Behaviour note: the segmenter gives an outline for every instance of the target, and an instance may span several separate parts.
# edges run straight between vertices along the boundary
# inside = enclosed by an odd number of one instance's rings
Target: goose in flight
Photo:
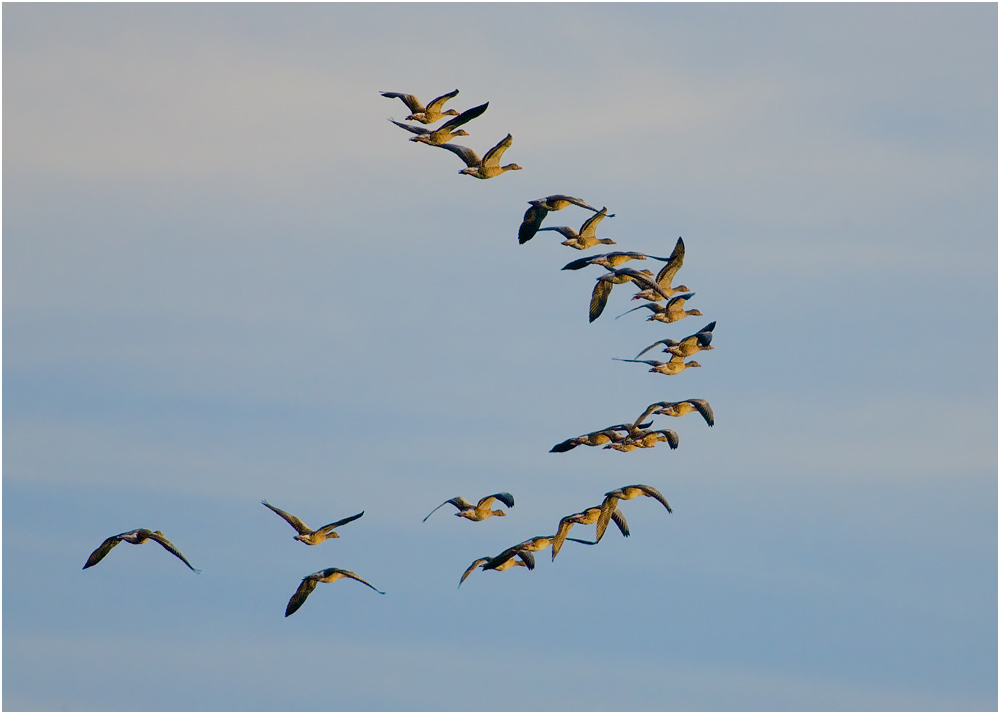
[[[320,582],[329,583],[342,578],[347,578],[355,580],[367,586],[380,594],[386,594],[352,572],[338,568],[331,567],[306,576],[290,599],[286,607],[285,617],[289,616],[298,610]]]
[[[199,569],[194,568],[177,548],[158,531],[151,531],[143,527],[107,538],[99,547],[90,554],[83,569],[90,568],[102,560],[115,546],[124,541],[128,543],[138,545],[153,540],[182,561],[194,572],[199,573]]]
[[[567,538],[570,529],[577,524],[591,525],[597,522],[601,513],[601,506],[595,506],[578,513],[564,517],[560,520],[558,528],[551,545],[552,549],[552,559],[553,561]],[[618,527],[624,537],[628,537],[630,533],[626,519],[619,509],[614,509],[610,517]]]
[[[684,357],[673,356],[670,360],[666,362],[655,360],[645,360],[616,358],[612,358],[619,361],[642,363],[652,365],[648,372],[653,372],[665,375],[676,375],[688,368],[697,367],[701,367],[700,363],[694,361],[684,362]]]
[[[459,112],[454,109],[440,110],[444,103],[459,94],[457,89],[452,92],[445,94],[434,99],[425,107],[415,95],[393,92],[382,92],[381,96],[389,98],[397,98],[402,100],[411,112],[404,120],[420,122],[425,125],[435,123],[445,116],[458,116]]]
[[[670,323],[675,322],[688,316],[702,316],[701,312],[695,309],[689,310],[684,310],[684,304],[686,300],[692,298],[695,293],[686,293],[682,295],[676,295],[668,300],[665,306],[654,302],[649,302],[627,311],[617,317],[620,317],[633,311],[644,308],[650,309],[653,313],[646,321],[660,321],[666,323]]]
[[[404,124],[391,119],[392,123],[416,135],[409,140],[413,141],[435,145],[444,144],[457,136],[468,136],[468,133],[459,127],[484,113],[488,106],[488,102],[467,110],[446,122],[434,130]]]
[[[678,238],[675,247],[663,268],[655,276],[656,289],[646,289],[635,295],[632,299],[644,299],[658,301],[670,297],[679,292],[689,292],[688,288],[683,285],[672,288],[672,281],[678,270],[682,267],[685,253],[685,248],[682,238]]]
[[[618,269],[608,268],[609,272],[598,278],[592,293],[589,309],[589,321],[593,322],[603,313],[614,285],[623,284],[629,282],[633,282],[640,286],[655,290],[655,284],[652,280],[652,272],[648,270],[636,270],[628,268]]]
[[[584,250],[599,244],[616,244],[612,239],[597,239],[596,234],[596,229],[601,220],[608,216],[606,206],[582,224],[579,232],[567,226],[537,228],[537,231],[557,231],[567,239],[561,244],[580,250]]]
[[[448,503],[459,509],[455,516],[466,518],[472,521],[481,521],[494,516],[506,516],[505,512],[501,510],[491,510],[491,506],[495,498],[510,508],[514,506],[514,498],[510,493],[502,492],[484,497],[475,505],[461,497],[455,497],[446,501],[431,511],[423,520],[424,522],[437,510]]]
[[[617,508],[619,500],[630,500],[642,496],[646,496],[656,499],[665,507],[668,513],[672,513],[671,507],[660,491],[651,486],[640,484],[620,487],[606,493],[604,501],[602,502],[600,515],[597,521],[596,534],[595,539],[599,542],[603,536]]]
[[[598,214],[599,210],[586,203],[581,199],[564,195],[552,195],[544,198],[529,201],[530,206],[525,213],[518,234],[519,243],[522,244],[534,237],[546,215],[551,211],[558,211],[570,205],[574,205],[591,210]],[[613,217],[613,213],[606,217]]]
[[[468,168],[460,170],[459,173],[472,176],[479,179],[488,179],[499,175],[509,170],[522,170],[520,166],[515,163],[500,166],[499,162],[503,154],[512,144],[512,135],[508,134],[505,138],[487,152],[482,158],[473,150],[467,147],[448,143],[434,145],[453,152],[465,162]]]
[[[624,430],[627,434],[651,425],[651,422],[644,424],[620,424],[563,441],[551,448],[549,453],[563,453],[580,445],[593,446],[600,446],[610,443],[618,443],[624,441],[628,436],[617,433]]]
[[[664,401],[650,404],[637,421],[644,419],[653,414],[677,417],[683,416],[693,411],[698,411],[703,417],[710,427],[714,426],[714,413],[708,401],[704,399],[688,399],[683,401],[671,402]]]
[[[658,443],[667,442],[672,450],[678,448],[679,440],[677,433],[671,430],[657,430],[653,431],[641,431],[631,435],[623,441],[609,444],[603,448],[626,452],[641,448],[654,448]]]
[[[270,504],[265,499],[260,502],[281,517],[295,529],[300,534],[293,538],[308,545],[316,545],[330,538],[340,538],[339,534],[333,530],[353,521],[364,515],[364,511],[333,523],[328,524],[316,530],[311,529],[296,517]]]
[[[465,571],[460,580],[459,587],[470,574],[478,567],[484,570],[504,571],[516,566],[523,566],[533,571],[535,564],[534,555],[528,549],[508,548],[497,556],[477,558]]]
[[[608,253],[583,257],[570,262],[563,266],[562,270],[578,270],[592,264],[601,266],[612,272],[619,266],[631,260],[643,260],[650,259],[663,261],[668,259],[661,258],[638,252],[612,252]],[[649,272],[650,277],[653,274]]]
[[[665,345],[664,351],[676,356],[685,357],[690,356],[702,350],[709,350],[714,349],[711,344],[716,323],[714,320],[693,335],[686,337],[679,341],[668,339],[658,340],[645,348],[635,357],[637,358],[657,345]]]

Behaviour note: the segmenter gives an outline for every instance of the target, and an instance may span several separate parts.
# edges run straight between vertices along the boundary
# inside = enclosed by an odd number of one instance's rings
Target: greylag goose
[[[604,267],[609,271],[613,271],[619,266],[630,260],[644,260],[648,259],[659,260],[667,260],[639,252],[612,252],[596,255],[583,257],[570,262],[563,266],[562,270],[578,270],[590,265],[598,265]]]
[[[478,567],[484,570],[504,571],[516,566],[523,566],[533,571],[535,564],[534,554],[525,549],[511,548],[504,551],[499,556],[477,558],[465,571],[460,580],[459,587],[470,574]]]
[[[630,500],[642,496],[646,496],[656,499],[665,507],[668,513],[672,513],[671,507],[660,491],[651,486],[640,484],[620,487],[606,493],[605,498],[601,506],[601,512],[597,521],[596,534],[596,541],[600,542],[610,522],[620,500]]]
[[[566,539],[571,528],[577,524],[589,525],[597,522],[601,513],[601,506],[595,506],[578,513],[564,517],[560,520],[558,528],[551,544],[552,550],[552,560],[554,560]],[[626,519],[619,509],[615,509],[610,517],[616,524],[624,537],[628,537],[630,533]]]
[[[99,547],[90,554],[83,569],[90,568],[99,562],[117,545],[123,541],[132,544],[139,545],[151,540],[159,543],[162,547],[185,563],[190,569],[197,573],[201,571],[194,568],[177,548],[158,531],[151,531],[143,527],[107,538]]]
[[[459,93],[458,88],[452,92],[445,94],[434,99],[425,107],[415,95],[393,92],[382,92],[381,96],[389,98],[397,98],[402,100],[412,113],[404,119],[408,121],[416,121],[426,125],[435,123],[445,116],[458,116],[459,112],[452,108],[442,112],[441,108],[446,101],[454,97]]]
[[[563,441],[550,449],[550,453],[562,453],[570,450],[580,445],[593,446],[600,446],[612,442],[616,443],[625,440],[628,434],[651,425],[651,423],[644,424],[620,424]],[[624,435],[617,432],[626,431]]]
[[[558,211],[570,205],[574,205],[591,210],[597,214],[598,210],[580,199],[564,195],[552,195],[544,198],[529,201],[530,206],[525,213],[518,234],[519,243],[523,244],[532,238],[538,230],[543,220],[550,211]],[[610,214],[606,217],[613,217],[614,214]]]
[[[316,545],[328,539],[341,537],[333,530],[364,516],[364,511],[327,525],[315,530],[311,529],[296,517],[270,504],[265,499],[260,502],[281,517],[295,529],[300,534],[293,538],[308,545]]]
[[[484,497],[475,505],[461,497],[455,497],[446,501],[431,511],[423,520],[424,522],[437,510],[448,503],[459,509],[455,516],[466,518],[472,521],[481,521],[494,516],[502,517],[506,515],[504,511],[490,509],[495,498],[509,507],[514,507],[514,498],[510,493],[502,492]]]
[[[641,448],[654,448],[658,443],[667,442],[670,448],[674,449],[678,448],[679,442],[679,438],[675,431],[669,430],[655,430],[632,435],[621,442],[608,444],[604,448],[626,452]]]
[[[656,285],[652,281],[652,272],[648,270],[635,270],[627,268],[619,269],[608,268],[609,272],[597,279],[592,294],[589,309],[589,319],[591,323],[603,313],[614,285],[623,284],[629,282],[634,282],[641,287],[651,287]]]
[[[557,231],[567,239],[561,244],[581,251],[599,244],[616,244],[612,239],[597,239],[596,234],[596,227],[601,220],[608,216],[606,206],[582,224],[579,233],[569,226],[546,227],[537,229],[538,232],[545,231]]]
[[[468,136],[468,133],[459,127],[484,113],[489,104],[488,102],[465,111],[433,130],[408,125],[390,119],[391,122],[404,129],[417,135],[409,140],[413,141],[435,145],[442,145],[458,136]]]
[[[684,362],[684,357],[673,356],[670,360],[666,362],[655,360],[645,360],[614,358],[613,359],[620,361],[643,363],[651,365],[649,372],[653,372],[665,375],[676,375],[690,367],[702,367],[697,361]]]
[[[338,568],[331,567],[309,575],[303,578],[298,588],[289,601],[286,607],[285,617],[289,616],[298,610],[320,582],[329,583],[342,578],[347,578],[355,580],[367,586],[380,594],[386,594],[352,572]]]
[[[676,295],[668,300],[665,306],[654,302],[649,302],[627,311],[617,317],[620,317],[633,311],[644,308],[650,309],[654,314],[647,318],[647,321],[660,321],[666,323],[670,323],[675,322],[688,316],[702,316],[701,312],[695,309],[689,310],[684,310],[684,304],[686,300],[692,298],[695,293],[688,293],[681,295]]]
[[[675,247],[665,265],[657,274],[655,280],[658,290],[645,290],[635,295],[632,299],[647,299],[655,301],[661,300],[663,294],[668,298],[679,292],[688,292],[688,288],[683,285],[672,288],[672,281],[678,270],[682,267],[685,253],[685,248],[682,238],[678,238]]]
[[[711,344],[716,323],[714,320],[693,335],[686,337],[679,341],[668,339],[658,340],[645,348],[635,357],[637,358],[657,345],[666,345],[663,351],[678,356],[685,357],[690,356],[702,350],[709,350],[714,349]]]
[[[459,173],[469,175],[479,179],[488,179],[499,175],[509,170],[522,170],[520,166],[514,163],[500,166],[499,162],[503,154],[512,144],[512,135],[508,134],[505,138],[487,152],[482,158],[473,150],[467,147],[451,144],[438,144],[439,147],[453,152],[465,162],[468,168],[460,170]]]
[[[688,399],[683,401],[671,402],[664,401],[649,405],[644,413],[640,416],[640,420],[645,418],[652,414],[679,417],[695,411],[701,414],[710,427],[714,426],[714,412],[706,399]]]

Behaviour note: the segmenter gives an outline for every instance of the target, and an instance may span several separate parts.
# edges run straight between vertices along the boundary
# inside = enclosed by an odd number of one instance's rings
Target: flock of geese
[[[644,302],[620,316],[642,309],[650,309],[647,321],[671,323],[701,312],[683,307],[694,294],[685,285],[673,286],[673,281],[685,258],[685,244],[679,237],[670,257],[664,258],[637,252],[617,251],[583,257],[568,263],[561,269],[575,271],[596,265],[606,271],[596,278],[589,305],[590,323],[602,315],[614,286],[631,283],[639,290],[631,298]],[[588,545],[598,544],[612,521],[624,538],[631,534],[618,502],[645,496],[660,502],[669,514],[673,510],[661,492],[651,485],[633,484],[606,491],[601,504],[561,517],[553,535],[534,536],[502,550],[498,555],[476,558],[461,575],[459,587],[475,569],[502,571],[520,566],[533,571],[536,553],[550,547],[553,561],[567,540]],[[472,149],[450,143],[453,138],[469,135],[462,127],[488,110],[487,102],[461,112],[442,106],[460,93],[456,89],[423,105],[415,95],[382,91],[382,97],[401,100],[410,111],[404,122],[389,121],[414,135],[411,141],[449,150],[459,156],[467,166],[458,173],[481,179],[493,178],[507,171],[522,169],[516,164],[500,165],[501,156],[513,144],[510,133],[481,157]],[[650,429],[652,422],[645,420],[657,416],[679,417],[697,411],[711,427],[715,424],[713,410],[705,399],[694,398],[677,401],[658,401],[647,406],[636,420],[616,424],[559,442],[549,452],[563,453],[583,445],[625,452],[667,443],[671,450],[679,447],[679,436],[672,429]],[[601,220],[615,216],[574,197],[559,194],[531,200],[518,230],[518,243],[525,244],[541,231],[555,231],[565,238],[561,244],[580,251],[600,245],[615,245],[615,240],[596,237]],[[663,338],[642,349],[634,358],[617,360],[650,365],[650,372],[671,376],[701,364],[685,359],[703,350],[710,350],[715,321],[693,334],[678,340]],[[153,540],[194,571],[199,572],[161,532],[141,528],[108,537],[87,559],[84,570],[98,564],[120,542],[139,545]],[[491,508],[497,501],[513,509],[514,497],[505,491],[486,496],[474,504],[459,496],[444,501],[425,517],[424,521],[447,504],[458,509],[453,515],[475,522],[506,515],[505,511]],[[296,532],[294,539],[311,546],[340,537],[336,530],[364,516],[364,511],[314,529],[289,513],[263,500],[261,504],[286,521]],[[351,571],[331,566],[304,577],[286,605],[285,617],[296,612],[320,582],[327,583],[346,578],[357,581],[380,594],[386,594]],[[594,213],[577,230],[568,226],[541,226],[548,214],[574,205]],[[596,525],[595,538],[588,540],[568,537],[575,525]],[[630,261],[657,261],[665,264],[655,273],[621,266]],[[666,361],[639,358],[659,345],[669,357]],[[427,127],[448,117],[452,117],[433,130]]]

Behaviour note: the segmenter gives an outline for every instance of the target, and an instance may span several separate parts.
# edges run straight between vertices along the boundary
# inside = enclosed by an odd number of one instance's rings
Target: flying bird
[[[563,517],[560,522],[552,543],[552,560],[554,560],[567,537],[569,531],[574,525],[579,524],[589,525],[597,522],[601,513],[601,506],[595,506],[578,513]],[[619,509],[615,509],[610,517],[616,524],[624,537],[628,537],[630,533],[626,519]]]
[[[629,434],[651,425],[651,422],[644,424],[621,424],[609,427],[560,442],[550,449],[550,453],[563,453],[580,445],[593,446],[601,446],[610,442],[617,443],[625,440]],[[620,430],[627,433],[619,435]]]
[[[672,450],[678,448],[679,440],[677,433],[671,430],[657,430],[653,431],[645,431],[631,435],[623,441],[608,444],[604,448],[626,452],[641,448],[654,448],[658,443],[666,442]]]
[[[702,316],[701,312],[695,309],[685,310],[684,305],[685,301],[693,297],[695,293],[686,293],[682,295],[674,295],[664,306],[654,302],[648,302],[625,312],[620,317],[633,311],[644,308],[650,309],[653,313],[646,321],[660,321],[666,323],[672,323],[689,316]]]
[[[472,176],[479,179],[488,179],[499,175],[509,170],[522,170],[520,166],[515,163],[500,166],[499,162],[503,154],[512,144],[512,135],[508,134],[505,138],[487,152],[482,158],[473,150],[467,147],[450,143],[440,144],[431,144],[453,152],[465,162],[468,168],[460,170],[459,173]]]
[[[446,122],[436,129],[432,130],[405,124],[390,119],[391,122],[404,129],[417,135],[409,140],[434,145],[441,145],[458,136],[468,136],[467,131],[457,128],[486,112],[489,102],[467,110]]]
[[[702,367],[697,361],[684,362],[684,357],[673,356],[670,360],[666,362],[655,360],[645,360],[616,358],[612,358],[619,361],[642,363],[651,365],[649,372],[653,372],[666,375],[676,375],[690,367]]]
[[[501,510],[490,510],[494,498],[509,507],[514,507],[514,498],[510,493],[502,492],[486,496],[474,505],[462,497],[455,497],[446,501],[431,511],[423,520],[424,522],[437,510],[448,503],[459,509],[455,516],[466,518],[472,521],[481,521],[494,516],[506,516],[505,512]]]
[[[664,295],[668,298],[679,292],[688,292],[688,288],[683,285],[672,288],[672,281],[678,270],[682,267],[685,253],[685,248],[682,238],[678,238],[675,247],[663,268],[656,274],[655,281],[658,289],[639,292],[633,299],[646,299],[657,301],[663,299],[660,295]]]
[[[534,555],[528,550],[511,548],[504,551],[499,555],[494,557],[484,557],[476,559],[465,571],[460,580],[459,587],[470,574],[478,567],[484,570],[504,571],[516,566],[523,566],[533,571],[535,564]]]
[[[355,580],[367,586],[380,594],[386,594],[352,572],[338,568],[331,567],[306,576],[290,599],[286,607],[285,617],[289,616],[298,610],[320,582],[329,583],[342,578],[347,578]]]
[[[281,517],[293,527],[300,534],[293,538],[308,545],[316,545],[330,538],[340,538],[339,534],[333,530],[353,521],[364,515],[364,511],[333,523],[328,524],[316,530],[311,529],[296,517],[270,504],[265,499],[260,502]]]
[[[690,356],[702,350],[709,350],[714,349],[711,344],[716,323],[714,320],[693,335],[686,337],[679,341],[668,339],[658,340],[645,348],[635,357],[637,358],[657,345],[665,345],[664,352],[668,352],[674,355],[684,357]]]
[[[543,220],[550,211],[558,211],[570,205],[574,205],[588,209],[598,213],[597,209],[580,199],[564,195],[552,195],[544,198],[529,201],[530,206],[525,213],[518,234],[519,243],[523,244],[532,238],[538,230]],[[606,217],[613,217],[613,213]]]
[[[638,252],[612,252],[609,253],[587,256],[572,261],[563,266],[562,270],[578,270],[590,265],[599,265],[606,268],[610,271],[614,271],[617,267],[631,260],[643,260],[650,259],[662,261],[667,259],[654,256]],[[648,275],[653,275],[650,271]]]
[[[415,95],[393,92],[382,92],[380,96],[401,99],[412,113],[404,118],[408,121],[417,121],[425,125],[435,123],[445,116],[458,116],[459,112],[454,109],[440,110],[444,103],[458,94],[460,90],[456,89],[452,92],[445,94],[434,99],[425,107]]]
[[[151,531],[145,528],[141,528],[113,536],[108,538],[95,550],[91,554],[83,567],[85,569],[92,567],[102,560],[116,545],[123,541],[132,544],[139,545],[151,540],[155,541],[186,564],[192,570],[197,573],[201,571],[193,567],[178,549],[158,531]]]
[[[617,509],[619,500],[630,500],[640,496],[647,496],[655,499],[665,506],[668,513],[672,513],[671,507],[661,492],[652,486],[637,484],[619,488],[606,493],[604,501],[602,502],[600,515],[597,521],[596,534],[596,541],[600,541],[613,517],[614,513]]]
[[[608,216],[606,206],[582,224],[579,232],[567,226],[537,228],[537,232],[546,231],[557,231],[567,239],[561,244],[580,250],[584,250],[599,244],[616,244],[612,239],[597,239],[596,234],[596,229],[601,220]]]
[[[693,411],[698,411],[703,417],[710,427],[714,425],[714,412],[706,399],[688,399],[681,401],[671,402],[663,401],[650,404],[637,421],[644,419],[653,414],[677,417],[683,416]]]

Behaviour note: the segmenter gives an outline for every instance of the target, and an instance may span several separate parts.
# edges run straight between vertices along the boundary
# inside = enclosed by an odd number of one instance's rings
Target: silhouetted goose
[[[605,498],[601,506],[601,512],[597,521],[596,534],[596,540],[599,542],[603,536],[610,522],[620,500],[630,500],[642,496],[647,496],[653,498],[662,503],[668,512],[672,513],[671,507],[660,491],[651,486],[640,484],[620,487],[606,493]]]
[[[683,401],[671,402],[664,401],[650,404],[637,421],[644,419],[652,414],[680,417],[693,411],[699,411],[710,427],[714,425],[714,413],[706,399],[688,399]]]
[[[451,144],[438,144],[439,148],[447,149],[460,157],[466,164],[468,168],[459,171],[459,173],[469,175],[479,179],[488,179],[499,175],[509,170],[522,170],[519,165],[512,163],[500,167],[499,162],[503,154],[512,144],[512,135],[508,134],[505,138],[487,152],[481,159],[475,151],[467,147]]]
[[[617,425],[569,439],[559,443],[550,449],[550,453],[562,453],[570,450],[580,445],[593,446],[600,446],[612,442],[622,442],[630,432],[636,428],[649,427],[651,422],[643,425],[629,424],[623,424]],[[618,431],[625,431],[627,434],[619,434]]]
[[[347,578],[355,580],[367,586],[380,594],[386,594],[352,572],[338,568],[328,568],[307,576],[302,580],[298,588],[288,602],[285,613],[285,618],[297,611],[320,582],[329,583],[342,578]]]
[[[552,560],[554,560],[566,539],[569,531],[574,525],[579,524],[589,525],[597,522],[601,512],[601,506],[595,506],[578,513],[564,517],[560,520],[558,528],[551,545],[552,549]],[[615,509],[610,517],[616,524],[624,537],[628,537],[630,533],[626,519],[619,509]]]
[[[200,569],[195,569],[174,545],[164,537],[161,532],[140,528],[107,538],[97,549],[92,552],[82,569],[86,569],[95,565],[99,562],[117,545],[123,541],[132,544],[139,545],[151,540],[155,541],[186,564],[192,570],[197,573]]]
[[[588,256],[572,261],[563,266],[562,270],[578,270],[591,265],[599,265],[606,268],[610,271],[614,271],[617,267],[630,260],[644,260],[649,259],[660,260],[664,259],[638,252],[613,252],[603,254]]]
[[[666,345],[663,351],[679,356],[686,357],[696,353],[701,350],[713,349],[711,343],[716,322],[713,321],[694,334],[679,341],[668,339],[658,340],[645,348],[635,357],[637,358],[657,345]]]
[[[394,92],[382,92],[380,96],[391,98],[399,98],[405,103],[411,113],[405,120],[417,121],[425,125],[435,123],[445,116],[458,116],[459,112],[452,108],[442,112],[441,108],[446,101],[454,97],[459,93],[458,88],[452,92],[440,96],[431,101],[426,107],[413,95]]]
[[[436,510],[449,503],[460,510],[453,515],[475,521],[481,521],[494,516],[506,516],[505,512],[501,510],[489,510],[495,498],[509,507],[514,507],[514,498],[510,493],[502,492],[484,497],[475,505],[461,497],[455,497],[446,501],[431,511],[422,521],[426,521]]]
[[[499,556],[478,558],[463,572],[458,588],[470,574],[478,567],[484,570],[489,569],[499,571],[504,571],[516,566],[523,566],[533,571],[535,564],[535,560],[532,552],[522,549],[506,549]]]
[[[702,367],[697,361],[684,362],[684,358],[675,356],[666,362],[655,360],[645,360],[614,358],[613,359],[620,361],[644,363],[652,366],[648,371],[666,375],[676,375],[690,367]]]
[[[649,302],[627,311],[617,317],[620,317],[633,311],[644,308],[650,309],[654,314],[647,318],[647,321],[660,321],[666,323],[670,323],[675,322],[688,316],[702,316],[701,312],[695,309],[689,310],[684,310],[684,304],[686,300],[692,298],[695,293],[688,293],[681,295],[677,295],[673,297],[664,305],[660,305],[654,302]]]
[[[409,140],[416,142],[438,145],[444,144],[457,136],[468,136],[467,131],[457,128],[483,114],[488,106],[488,102],[465,111],[433,130],[413,126],[401,123],[391,119],[392,123],[408,131],[417,135]]]
[[[603,313],[614,285],[622,284],[651,278],[652,272],[648,270],[616,269],[609,269],[608,273],[598,278],[592,293],[589,309],[589,321],[593,322]]]
[[[364,515],[364,511],[333,523],[328,524],[316,530],[311,529],[296,517],[270,504],[265,499],[260,502],[281,517],[295,529],[300,534],[293,538],[308,545],[316,545],[328,539],[341,537],[333,530],[355,520]]]
[[[561,244],[580,250],[584,250],[599,244],[616,244],[612,239],[597,239],[596,234],[596,226],[608,215],[606,206],[582,224],[579,232],[567,226],[537,228],[538,232],[551,230],[558,232],[568,239]]]
[[[534,236],[548,212],[560,210],[570,205],[574,205],[591,210],[597,214],[598,210],[580,199],[564,195],[552,195],[541,199],[528,201],[531,205],[524,215],[518,234],[519,243],[523,244]],[[611,217],[615,214],[611,214],[606,217]]]

